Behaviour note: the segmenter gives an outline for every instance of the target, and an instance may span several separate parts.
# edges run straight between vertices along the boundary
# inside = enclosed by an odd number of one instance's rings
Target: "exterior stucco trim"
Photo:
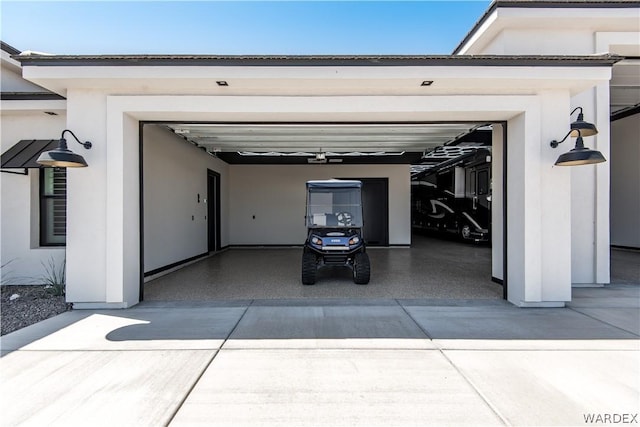
[[[565,9],[578,8],[582,9],[607,8],[635,8],[640,7],[640,1],[632,0],[581,0],[579,1],[571,0],[495,0],[489,7],[453,51],[451,55],[457,55],[460,51],[471,39],[493,13],[499,8],[553,8],[557,9],[561,8]]]

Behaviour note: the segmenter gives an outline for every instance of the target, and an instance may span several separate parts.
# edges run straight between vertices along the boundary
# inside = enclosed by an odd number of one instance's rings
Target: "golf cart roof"
[[[362,182],[355,180],[341,180],[333,179],[331,180],[317,180],[307,181],[307,188],[362,188]]]

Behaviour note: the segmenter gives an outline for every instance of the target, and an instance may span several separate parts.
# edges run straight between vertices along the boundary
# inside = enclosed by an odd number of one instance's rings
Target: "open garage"
[[[560,154],[548,142],[562,137],[572,125],[572,104],[578,101],[589,115],[608,115],[608,96],[595,106],[588,94],[607,89],[612,66],[620,59],[606,55],[555,56],[295,57],[153,56],[35,56],[21,58],[24,77],[67,98],[67,125],[78,135],[91,135],[92,148],[82,153],[91,167],[67,171],[67,298],[78,308],[121,308],[137,304],[144,296],[145,280],[227,248],[217,259],[241,250],[299,245],[305,237],[304,219],[305,181],[336,178],[361,179],[371,190],[362,190],[370,202],[379,203],[369,224],[382,224],[369,233],[372,255],[387,252],[386,259],[374,260],[370,296],[375,298],[375,279],[398,276],[398,261],[388,262],[402,252],[439,254],[429,242],[423,249],[412,236],[412,226],[434,227],[431,221],[412,224],[412,166],[423,166],[438,155],[436,147],[454,145],[440,154],[453,156],[455,139],[491,126],[491,177],[475,175],[491,205],[491,247],[485,254],[484,271],[475,275],[497,290],[501,281],[508,300],[519,306],[562,306],[571,299],[571,283],[606,283],[609,279],[608,215],[595,199],[608,197],[608,189],[602,181],[572,180],[572,176],[591,176],[606,166],[589,166],[580,173],[553,164]],[[438,261],[408,256],[410,283],[429,283],[415,263],[429,265]],[[427,289],[421,295],[397,292],[394,296],[453,298],[463,295]],[[443,169],[435,181],[450,182],[453,194],[460,194],[452,176],[463,175]],[[443,230],[472,235],[471,231],[454,222],[442,225]],[[578,202],[593,209],[572,210],[572,194],[585,194]],[[455,263],[445,271],[459,278],[464,267]],[[608,147],[608,132],[598,136],[596,148]],[[245,271],[255,267],[249,256],[242,264]],[[473,259],[474,255],[460,255],[457,260]],[[435,209],[442,204],[427,202]]]
[[[294,297],[494,298],[504,297],[502,286],[491,275],[490,218],[484,217],[485,240],[472,236],[465,242],[455,238],[457,233],[428,234],[411,218],[417,215],[412,209],[413,177],[444,164],[454,167],[462,164],[461,158],[482,148],[490,153],[493,135],[492,126],[485,122],[421,123],[145,123],[142,128],[145,287],[141,299],[290,298]],[[349,268],[325,268],[320,270],[316,287],[303,286],[300,280],[302,246],[307,234],[305,220],[305,181],[332,178],[358,179],[363,183],[364,233],[372,263],[372,279],[368,287],[354,286]],[[459,215],[475,216],[475,206],[460,210]],[[485,160],[485,167],[491,168],[490,154]]]

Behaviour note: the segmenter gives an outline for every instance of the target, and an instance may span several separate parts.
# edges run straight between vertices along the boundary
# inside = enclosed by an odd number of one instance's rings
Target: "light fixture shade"
[[[603,155],[598,151],[583,147],[577,147],[561,155],[554,164],[558,166],[572,166],[592,164],[601,163],[606,161]]]
[[[578,120],[574,121],[571,125],[571,136],[574,137],[580,136],[585,137],[597,135],[598,131],[595,124],[590,123],[583,120],[580,113]]]
[[[41,153],[36,162],[46,167],[87,167],[88,165],[82,156],[74,153],[64,147],[59,147],[53,150]]]

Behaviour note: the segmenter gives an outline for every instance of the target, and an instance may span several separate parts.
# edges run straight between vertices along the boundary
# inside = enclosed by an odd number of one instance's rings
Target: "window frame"
[[[67,197],[66,174],[66,168],[40,168],[39,179],[39,224],[40,228],[39,237],[39,246],[44,247],[66,247],[66,205]],[[65,227],[64,242],[53,242],[49,240],[48,225],[50,216],[54,216],[53,212],[47,209],[47,200],[64,200],[65,208]],[[65,182],[63,195],[57,194],[46,194],[45,190],[47,169],[53,169],[55,174],[56,170],[64,172]]]

